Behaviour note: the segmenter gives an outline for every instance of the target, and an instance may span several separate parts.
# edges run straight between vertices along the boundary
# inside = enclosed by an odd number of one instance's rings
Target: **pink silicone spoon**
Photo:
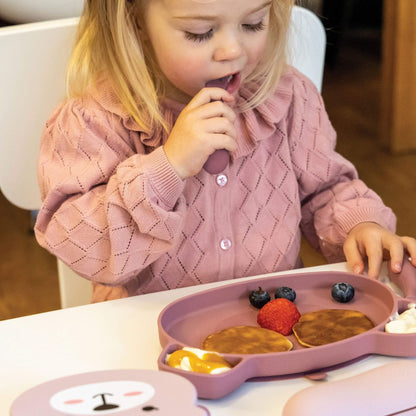
[[[221,172],[225,169],[229,162],[229,152],[225,149],[216,149],[208,158],[203,167],[208,173],[213,174],[217,174]],[[206,83],[206,87],[217,87],[221,88],[226,89],[229,81],[227,76],[219,79],[213,80]]]

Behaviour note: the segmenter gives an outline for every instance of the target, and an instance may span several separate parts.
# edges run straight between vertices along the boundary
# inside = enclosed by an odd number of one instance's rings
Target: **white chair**
[[[7,199],[18,207],[29,210],[38,210],[41,204],[37,179],[37,161],[40,137],[45,122],[53,109],[65,96],[65,73],[78,18],[69,18],[57,20],[11,26],[0,28],[0,153],[1,157],[0,170],[0,188]],[[91,283],[75,274],[64,264],[58,260],[58,269],[61,304],[62,308],[89,303],[91,299]]]
[[[39,143],[44,124],[53,109],[65,96],[65,73],[78,18],[62,19],[0,28],[0,154],[2,159],[0,165],[0,188],[7,199],[18,207],[29,210],[38,210],[41,204],[37,180],[37,162]],[[289,50],[296,48],[296,54],[291,55],[291,63],[312,79],[316,86],[321,90],[326,39],[322,24],[316,16],[308,10],[297,7],[293,11]],[[91,283],[71,271],[65,264],[58,260],[58,268],[61,302],[62,308],[89,303],[91,295]]]
[[[0,0],[0,18],[8,22],[19,23],[27,23],[41,21],[71,17],[80,16],[83,6],[84,0],[4,0]]]
[[[292,16],[292,23],[290,28],[288,44],[288,49],[289,62],[300,71],[311,79],[321,92],[323,79],[326,45],[326,33],[323,25],[319,19],[314,13],[307,9],[299,7],[295,7]]]

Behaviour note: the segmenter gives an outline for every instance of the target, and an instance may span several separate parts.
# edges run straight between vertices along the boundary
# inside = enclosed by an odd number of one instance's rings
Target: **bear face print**
[[[107,370],[69,376],[49,381],[26,391],[13,402],[10,415],[15,416],[40,415],[45,416],[91,416],[95,415],[124,416],[170,416],[175,415],[198,416],[209,416],[209,411],[205,407],[196,405],[197,397],[195,387],[185,378],[169,372],[149,370]]]
[[[149,401],[155,395],[155,389],[150,384],[138,381],[128,381],[117,380],[113,381],[87,384],[73,387],[58,392],[51,397],[50,402],[51,406],[64,414],[86,416],[100,414],[104,415],[109,414],[118,413],[124,410],[135,408]]]

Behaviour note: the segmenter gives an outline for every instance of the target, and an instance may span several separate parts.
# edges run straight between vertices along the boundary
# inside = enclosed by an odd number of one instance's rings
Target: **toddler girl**
[[[399,237],[394,234],[395,216],[359,178],[353,166],[335,151],[335,133],[328,119],[320,95],[310,80],[285,63],[285,47],[293,0],[86,0],[68,73],[69,98],[52,113],[43,134],[39,162],[39,176],[43,205],[39,213],[35,231],[39,243],[61,259],[79,274],[94,282],[93,300],[97,301],[295,268],[301,265],[299,257],[301,233],[331,261],[346,259],[354,272],[363,273],[364,259],[368,258],[370,276],[377,276],[385,249],[390,254],[392,270],[399,272],[405,249],[416,266],[416,241],[409,237]],[[221,172],[211,173],[203,168],[208,158],[221,148],[229,152],[229,161]]]

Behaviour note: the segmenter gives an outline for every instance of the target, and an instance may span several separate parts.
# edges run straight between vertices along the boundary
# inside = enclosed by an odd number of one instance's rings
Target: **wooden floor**
[[[362,179],[382,197],[386,204],[392,207],[398,216],[398,232],[402,234],[416,235],[416,179],[414,169],[416,165],[416,153],[392,157],[380,144],[379,138],[380,102],[380,76],[379,39],[373,36],[362,38],[354,36],[341,47],[337,63],[333,66],[325,70],[323,93],[327,109],[333,124],[338,133],[338,150],[355,164]],[[38,246],[30,229],[30,217],[28,213],[12,206],[0,193],[0,248],[1,252],[0,273],[0,319],[7,319],[52,310],[59,308],[59,293],[55,259],[44,250]],[[315,254],[306,246],[302,247],[302,256],[306,266],[319,264],[324,261],[321,256]]]

